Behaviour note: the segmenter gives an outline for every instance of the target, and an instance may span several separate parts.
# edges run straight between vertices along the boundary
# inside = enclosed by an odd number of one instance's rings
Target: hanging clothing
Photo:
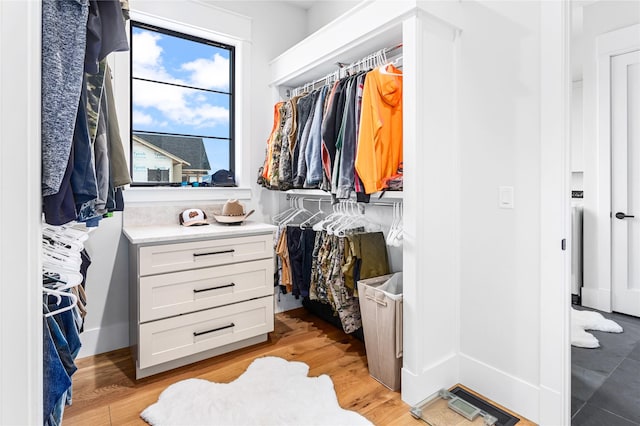
[[[53,340],[49,325],[57,327],[54,320],[52,324],[49,318],[43,317],[43,418],[45,424],[59,424],[61,419],[61,410],[56,409],[60,404],[64,405],[66,398],[66,393],[71,387],[71,380],[64,367],[57,349]],[[44,309],[44,313],[49,313],[45,304]]]
[[[269,138],[265,163],[260,172],[259,183],[267,188],[285,190],[292,188],[318,188],[332,193],[335,199],[348,199],[354,191],[359,202],[369,202],[369,194],[380,190],[401,187],[396,184],[398,167],[402,162],[402,75],[392,64],[385,67],[351,75],[306,94],[278,104],[274,114],[274,126]]]
[[[274,105],[273,122],[272,129],[267,140],[266,152],[264,165],[259,172],[259,178],[258,183],[269,188],[270,184],[271,167],[273,163],[272,159],[273,155],[273,145],[277,130],[280,124],[280,109],[283,102],[279,102]]]
[[[277,185],[279,189],[284,191],[292,188],[293,184],[292,167],[291,169],[292,158],[291,143],[295,120],[295,100],[290,100],[285,102],[281,110],[284,115],[283,121],[281,150],[278,168],[279,168]]]
[[[291,271],[292,285],[292,294],[295,296],[301,296],[305,297],[309,295],[309,291],[311,278],[311,272],[312,258],[315,239],[315,232],[311,229],[303,229],[297,226],[287,226],[286,231],[286,239]]]
[[[305,161],[307,169],[304,185],[305,188],[315,188],[319,186],[322,181],[323,175],[321,152],[322,148],[322,125],[325,102],[328,87],[324,86],[319,90],[314,108],[313,117],[310,124],[308,141],[305,150]]]
[[[280,232],[280,237],[277,244],[276,249],[276,253],[279,258],[281,266],[280,268],[281,274],[279,285],[284,286],[285,290],[284,291],[288,293],[292,292],[293,285],[292,282],[292,273],[290,264],[289,253],[287,246],[287,232]]]
[[[402,147],[402,73],[392,65],[388,65],[383,69],[377,68],[368,73],[364,85],[362,103],[362,112],[359,131],[358,149],[355,161],[355,166],[358,173],[368,194],[384,189],[383,180],[394,174],[403,160]]]
[[[49,196],[57,193],[62,182],[71,148],[83,79],[87,18],[89,10],[88,0],[74,1],[42,0],[42,121],[41,125],[42,137],[42,196]]]
[[[385,238],[383,232],[371,232],[369,233],[357,233],[346,237],[345,260],[343,268],[343,272],[345,276],[345,285],[353,294],[357,293],[357,283],[359,280],[376,277],[389,274],[390,272]]]
[[[272,141],[271,162],[269,166],[269,185],[273,188],[278,189],[279,179],[279,167],[282,150],[282,143],[284,132],[284,126],[286,118],[285,103],[280,101],[279,105],[278,118],[278,122],[273,140]]]
[[[292,151],[292,175],[294,179],[294,187],[301,187],[302,183],[297,183],[296,178],[298,175],[298,166],[300,159],[300,149],[303,139],[304,129],[311,114],[312,109],[314,105],[315,95],[314,93],[309,93],[299,98],[297,102],[297,114],[296,135],[295,142],[291,149]],[[304,150],[302,150],[303,155],[304,157]]]
[[[333,85],[331,101],[328,105],[322,128],[322,161],[325,174],[330,188],[333,166],[335,161],[336,149],[336,144],[343,114],[344,106],[344,92],[348,79],[341,79]]]
[[[303,105],[305,108],[309,108],[309,110],[306,121],[302,128],[302,132],[296,146],[297,154],[297,163],[296,174],[294,178],[294,188],[302,188],[306,180],[307,170],[307,158],[306,153],[312,125],[316,105],[319,93],[318,91],[315,91],[306,97],[309,98],[308,102]],[[298,131],[300,132],[300,127],[298,127]]]
[[[355,284],[358,280],[390,273],[384,235],[380,232],[365,233],[359,228],[352,230],[353,234],[343,237],[329,234],[325,231],[316,232],[311,229],[301,229],[298,225],[286,227],[286,247],[291,268],[292,294],[299,295],[324,304],[330,305],[333,311],[339,318],[345,332],[352,333],[361,327],[360,313]],[[280,239],[278,256],[283,256],[282,238]]]
[[[113,93],[112,73],[107,63],[105,74],[105,82],[103,98],[107,105],[106,110],[103,106],[103,113],[107,113],[108,137],[108,147],[110,163],[110,173],[112,180],[112,187],[116,189],[131,183],[131,179],[121,138]]]
[[[341,199],[349,199],[354,188],[354,162],[356,154],[356,108],[357,76],[351,78],[347,89],[348,91],[346,99],[340,135],[340,161],[337,165],[338,170],[335,185],[335,189],[336,198]]]
[[[360,122],[362,106],[362,99],[364,87],[364,82],[366,78],[366,73],[361,73],[357,78],[356,85],[357,83],[355,106],[356,128],[356,135],[355,150],[357,155],[360,130]],[[364,186],[355,166],[355,158],[354,161],[354,189],[356,193],[356,198],[358,202],[363,202],[368,203],[370,200],[370,195],[366,194]]]
[[[84,61],[84,68],[87,73],[99,73],[99,64],[109,53],[119,51],[128,51],[129,47],[126,34],[123,10],[122,5],[119,0],[90,0],[89,13],[86,28],[86,51]]]

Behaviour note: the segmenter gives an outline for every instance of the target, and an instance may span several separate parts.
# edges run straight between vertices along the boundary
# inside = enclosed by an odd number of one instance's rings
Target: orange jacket
[[[364,85],[358,142],[355,163],[355,167],[367,194],[382,190],[384,187],[383,180],[395,174],[400,164],[403,160],[402,133],[403,126],[402,113],[402,72],[392,65],[387,65],[385,69],[377,68],[367,74]]]

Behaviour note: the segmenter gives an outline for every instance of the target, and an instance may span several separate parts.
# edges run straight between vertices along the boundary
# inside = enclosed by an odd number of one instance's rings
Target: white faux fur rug
[[[604,316],[597,312],[582,310],[577,310],[571,307],[571,345],[586,348],[596,348],[600,346],[597,338],[584,330],[594,330],[608,332],[619,333],[623,332],[623,328],[614,321],[604,318]]]
[[[228,384],[211,382],[200,379],[187,379],[171,385],[160,394],[158,401],[145,409],[141,414],[142,419],[152,425],[197,425],[252,426],[256,425],[281,426],[324,425],[328,426],[349,425],[373,425],[367,419],[355,412],[343,409],[339,405],[330,376],[308,377],[309,368],[307,364],[300,362],[292,362],[276,357],[263,357],[255,360],[239,378]]]

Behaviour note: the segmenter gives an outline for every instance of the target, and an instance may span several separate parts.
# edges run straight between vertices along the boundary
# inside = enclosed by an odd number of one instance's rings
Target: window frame
[[[129,57],[129,130],[129,170],[131,178],[131,188],[138,188],[182,187],[182,182],[136,182],[133,178],[133,137],[134,133],[146,133],[160,135],[195,137],[220,140],[228,140],[229,169],[236,175],[236,183],[238,165],[236,161],[236,105],[237,90],[236,85],[237,72],[236,61],[236,46],[199,35],[190,34],[185,31],[189,28],[185,26],[184,31],[179,31],[166,27],[132,18],[129,22],[129,37],[132,48]],[[134,131],[133,118],[133,84],[134,80],[146,81],[157,84],[162,84],[222,94],[229,96],[229,138],[224,138],[212,136],[158,132],[141,130]],[[229,54],[229,92],[223,92],[218,90],[206,89],[198,87],[165,82],[155,80],[133,77],[133,32],[135,27],[153,31],[170,36],[227,50]],[[215,37],[215,33],[211,33],[211,37]]]

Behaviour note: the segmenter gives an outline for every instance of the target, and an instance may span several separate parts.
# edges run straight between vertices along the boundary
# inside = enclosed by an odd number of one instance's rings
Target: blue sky
[[[133,115],[132,120],[134,130],[210,136],[229,138],[229,121],[230,95],[134,80],[133,85]],[[133,28],[133,77],[203,88],[225,92],[229,92],[229,54],[228,50],[183,39],[140,28]],[[205,145],[212,171],[228,167],[228,140],[205,139]]]

